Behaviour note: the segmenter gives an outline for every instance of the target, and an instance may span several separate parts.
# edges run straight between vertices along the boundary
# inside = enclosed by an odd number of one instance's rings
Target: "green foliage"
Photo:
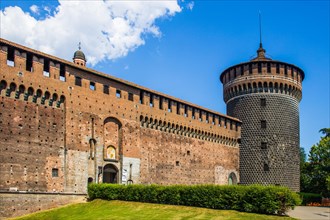
[[[330,128],[325,128],[320,130],[325,136],[321,138],[318,144],[312,146],[309,153],[309,161],[305,163],[301,166],[301,191],[305,192],[318,193],[325,197],[330,197],[329,187],[330,188],[329,184],[330,172]]]
[[[297,194],[284,187],[252,185],[248,186],[230,186],[208,185],[194,185],[190,186],[182,185],[163,186],[153,185],[131,185],[95,184],[90,184],[88,190],[89,198],[92,200],[97,198],[111,200],[118,200],[135,201],[153,203],[179,205],[192,206],[216,209],[228,209],[246,212],[251,212],[265,214],[277,214],[282,215],[289,209],[293,209],[295,205],[300,204],[300,199]]]
[[[330,128],[322,128],[324,129],[320,129],[320,131],[318,131],[325,135],[325,137],[330,137]]]
[[[322,196],[319,194],[312,193],[308,193],[300,192],[299,194],[302,200],[302,205],[307,205],[311,203],[321,203],[322,201]]]

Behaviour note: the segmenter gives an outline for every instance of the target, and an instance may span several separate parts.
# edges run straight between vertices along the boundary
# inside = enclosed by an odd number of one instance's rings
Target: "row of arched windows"
[[[195,138],[212,142],[222,144],[233,146],[236,146],[238,142],[237,141],[236,139],[227,137],[209,132],[204,131],[197,129],[192,128],[164,121],[151,118],[145,117],[141,115],[140,118],[141,127],[149,128],[158,130],[170,133],[181,135],[183,136]]]
[[[34,103],[47,104],[51,106],[55,105],[56,107],[60,107],[63,102],[64,104],[65,100],[65,96],[63,95],[60,96],[56,93],[51,94],[49,91],[44,92],[40,89],[35,90],[32,86],[27,88],[22,84],[18,86],[13,82],[9,84],[4,80],[3,79],[0,83],[0,94],[4,96],[10,97],[26,101],[30,101]]]
[[[249,83],[232,86],[229,88],[225,90],[225,99],[228,100],[233,97],[244,94],[251,93],[279,93],[291,95],[295,97],[299,100],[301,99],[301,90],[298,88],[294,86],[286,84],[275,82],[276,83],[270,82],[252,82],[254,83]]]

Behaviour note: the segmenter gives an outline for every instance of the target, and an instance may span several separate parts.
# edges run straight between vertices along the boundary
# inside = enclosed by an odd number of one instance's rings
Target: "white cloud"
[[[35,14],[39,14],[39,9],[37,5],[32,5],[30,8],[31,11]]]
[[[161,17],[166,17],[173,16],[182,10],[176,1],[75,1],[59,0],[59,5],[55,10],[53,15],[49,15],[43,19],[36,19],[29,14],[18,7],[7,7],[0,11],[1,24],[0,27],[1,37],[65,59],[71,60],[74,52],[77,48],[78,41],[82,41],[82,49],[85,53],[90,64],[93,65],[105,59],[115,59],[125,56],[131,51],[145,43],[143,36],[146,32],[155,36],[160,36],[160,30],[155,24],[155,20]],[[37,9],[31,6],[30,11]]]

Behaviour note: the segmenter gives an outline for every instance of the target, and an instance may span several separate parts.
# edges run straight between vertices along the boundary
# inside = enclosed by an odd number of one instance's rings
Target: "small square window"
[[[180,164],[180,162],[178,161],[176,161],[176,166],[179,166]]]
[[[128,93],[128,99],[129,101],[133,101],[133,93]]]
[[[267,142],[261,142],[261,149],[267,149]]]
[[[266,107],[266,98],[261,98],[260,101],[260,105],[264,107],[265,105]]]
[[[267,121],[263,120],[261,122],[261,128],[265,129],[267,126],[266,122]]]
[[[58,168],[53,168],[52,171],[52,177],[58,177]]]

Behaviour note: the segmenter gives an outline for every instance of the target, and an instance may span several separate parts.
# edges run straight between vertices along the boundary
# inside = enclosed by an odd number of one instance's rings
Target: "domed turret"
[[[79,46],[77,51],[74,54],[73,58],[73,62],[78,65],[85,66],[86,66],[86,60],[85,55],[81,50],[81,44],[79,41]]]

